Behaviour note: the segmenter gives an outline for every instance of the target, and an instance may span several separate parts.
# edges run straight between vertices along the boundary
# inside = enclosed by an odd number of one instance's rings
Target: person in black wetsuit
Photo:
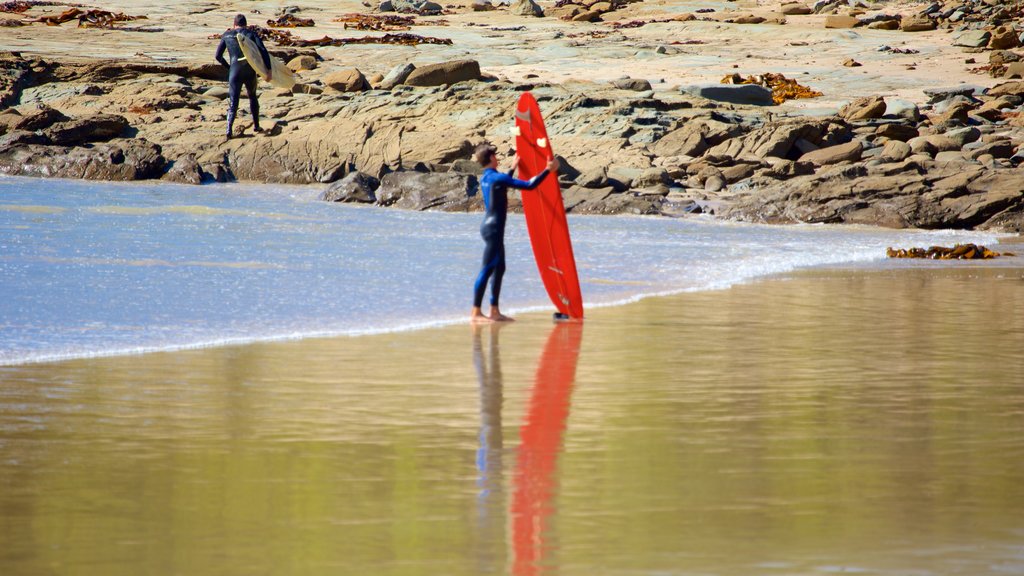
[[[247,28],[245,15],[239,14],[234,17],[234,25],[222,35],[221,40],[216,50],[215,59],[222,65],[229,68],[228,82],[229,86],[229,107],[227,117],[227,139],[232,138],[232,129],[238,106],[242,86],[244,85],[250,102],[250,108],[253,119],[254,131],[260,132],[259,119],[259,107],[257,91],[257,76],[255,70],[250,66],[241,50],[237,36],[244,35],[254,40],[258,48],[264,64],[269,73],[271,66],[270,56],[263,43],[255,32]],[[230,63],[223,58],[226,49],[230,58]]]
[[[549,161],[546,169],[528,181],[524,181],[513,178],[511,174],[520,161],[517,154],[513,159],[513,168],[507,173],[498,171],[498,158],[496,148],[489,144],[480,144],[476,149],[474,157],[485,169],[480,181],[480,186],[485,206],[485,217],[480,229],[485,245],[482,268],[476,279],[471,321],[478,322],[511,321],[513,319],[500,313],[499,300],[502,280],[506,267],[505,260],[504,237],[508,203],[507,194],[509,187],[525,190],[534,190],[550,173],[558,171],[559,165],[557,158]],[[492,281],[491,287],[490,314],[485,316],[481,310],[485,290],[488,279]]]

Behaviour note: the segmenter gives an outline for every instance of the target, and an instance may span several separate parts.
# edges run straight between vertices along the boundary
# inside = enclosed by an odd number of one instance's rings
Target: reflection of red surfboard
[[[562,438],[567,422],[583,328],[580,322],[554,325],[540,358],[526,420],[520,431],[521,440],[514,479],[514,495],[511,503],[513,535],[514,560],[513,571],[514,576],[529,576],[541,573],[544,559],[547,521],[554,510],[554,498],[557,485],[556,472],[558,456],[562,448]]]
[[[583,319],[583,304],[567,221],[560,189],[556,175],[551,175],[535,191],[523,192],[522,196],[523,208],[534,254],[543,283],[551,300],[559,312],[575,319]],[[524,91],[519,100],[516,112],[516,149],[520,158],[519,179],[527,180],[541,172],[553,154],[538,105],[531,93]]]

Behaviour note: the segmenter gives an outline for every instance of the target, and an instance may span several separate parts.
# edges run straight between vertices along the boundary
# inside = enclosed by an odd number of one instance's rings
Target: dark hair
[[[476,146],[474,153],[474,158],[480,165],[485,167],[491,163],[491,160],[497,152],[497,148],[493,145],[485,142]]]
[[[244,14],[237,14],[234,18],[234,25],[236,26],[247,27],[247,20]]]

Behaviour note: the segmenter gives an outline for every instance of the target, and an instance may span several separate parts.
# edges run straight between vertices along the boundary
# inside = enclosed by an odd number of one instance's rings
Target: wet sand
[[[1024,268],[1018,258],[988,263],[893,263],[883,269],[812,270],[733,287],[590,311],[584,325],[552,325],[547,315],[525,315],[514,324],[474,331],[467,325],[359,338],[323,339],[0,368],[0,567],[4,573],[203,574],[540,574],[810,574],[854,571],[864,574],[981,574],[1024,570],[1024,388]]]

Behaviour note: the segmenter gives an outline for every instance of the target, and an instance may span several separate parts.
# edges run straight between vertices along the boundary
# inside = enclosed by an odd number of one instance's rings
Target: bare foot
[[[489,323],[493,322],[492,318],[483,314],[479,308],[473,308],[470,319],[471,324],[482,324]]]
[[[490,319],[495,322],[512,322],[516,320],[511,317],[503,315],[497,307],[492,307],[490,311]]]

